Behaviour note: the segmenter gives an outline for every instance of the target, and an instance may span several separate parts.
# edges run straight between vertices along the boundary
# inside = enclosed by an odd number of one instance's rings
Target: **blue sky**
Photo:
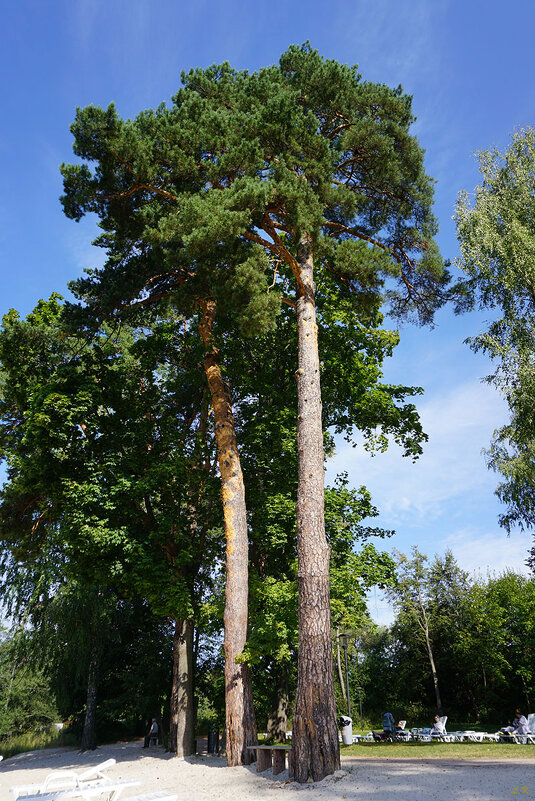
[[[89,245],[95,231],[94,222],[86,219],[78,225],[64,217],[58,200],[61,190],[59,163],[72,160],[70,127],[76,106],[117,104],[120,115],[128,116],[168,100],[178,87],[181,70],[228,60],[237,68],[253,69],[276,61],[289,44],[308,40],[327,57],[358,64],[364,78],[402,87],[414,96],[415,131],[426,151],[426,169],[437,181],[435,210],[440,222],[439,244],[445,257],[454,258],[458,252],[452,215],[458,190],[472,190],[479,179],[473,153],[492,146],[505,147],[514,128],[534,123],[535,85],[532,60],[535,7],[532,0],[503,2],[467,0],[291,0],[251,1],[113,0],[2,0],[3,46],[0,54],[2,117],[0,132],[0,267],[2,279],[1,314],[13,307],[25,314],[53,291],[65,292],[66,282],[98,262],[100,253]],[[481,329],[486,314],[476,313],[457,319],[446,309],[439,314],[435,330],[403,328],[400,348],[384,370],[388,380],[423,386],[426,393],[418,403],[430,441],[418,465],[402,459],[395,448],[372,459],[342,443],[328,474],[346,468],[354,485],[367,484],[381,510],[381,523],[399,532],[389,545],[406,552],[413,543],[431,556],[450,547],[463,567],[471,571],[522,569],[531,538],[517,533],[508,538],[497,526],[499,506],[493,494],[497,478],[487,471],[481,451],[488,443],[493,429],[507,418],[503,402],[480,380],[490,369],[484,357],[473,355],[462,340]],[[381,621],[389,616],[379,595],[372,599],[372,613]]]

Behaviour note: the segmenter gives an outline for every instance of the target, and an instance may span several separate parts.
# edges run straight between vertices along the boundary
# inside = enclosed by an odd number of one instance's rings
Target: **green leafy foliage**
[[[532,579],[510,572],[485,579],[470,577],[459,568],[450,552],[431,561],[415,551],[409,557],[398,555],[398,584],[390,592],[396,600],[396,617],[392,627],[378,631],[366,627],[355,642],[361,657],[352,671],[364,688],[365,710],[379,718],[389,708],[395,717],[409,720],[411,725],[421,725],[431,720],[436,710],[436,700],[423,628],[417,620],[425,612],[441,697],[449,727],[470,728],[476,725],[498,727],[509,721],[515,708],[519,706],[528,713],[533,705],[533,678],[530,655],[533,640],[532,609],[535,585]]]
[[[197,368],[166,358],[166,325],[149,337],[124,330],[120,334],[104,331],[90,343],[63,333],[58,302],[52,300],[54,325],[44,325],[34,312],[26,321],[6,317],[0,339],[0,357],[4,371],[0,440],[8,465],[8,481],[3,489],[0,510],[0,530],[15,559],[29,563],[43,548],[55,543],[64,555],[64,569],[93,583],[96,579],[111,580],[128,593],[135,587],[149,597],[157,614],[186,615],[191,612],[194,564],[200,564],[197,535],[208,548],[208,526],[218,518],[204,518],[195,529],[189,518],[188,493],[213,491],[214,481],[203,479],[195,466],[199,457],[197,444],[199,416],[203,403],[203,388],[194,382]],[[184,421],[183,435],[177,435],[176,426],[181,417]]]
[[[26,733],[43,729],[48,730],[52,723],[58,721],[58,713],[49,680],[42,668],[37,666],[31,656],[30,637],[24,628],[8,631],[2,629],[0,643],[0,742]]]
[[[493,311],[494,317],[487,331],[468,340],[472,349],[486,352],[496,364],[495,372],[487,378],[504,395],[511,413],[510,421],[495,432],[488,454],[489,466],[501,474],[503,480],[497,488],[497,494],[506,506],[506,512],[500,516],[500,522],[508,531],[514,526],[532,528],[535,520],[534,422],[533,413],[535,394],[533,375],[533,362],[535,350],[534,302],[535,208],[535,131],[530,127],[515,133],[509,146],[503,154],[496,150],[479,153],[479,164],[482,180],[473,200],[465,191],[459,197],[456,214],[457,229],[461,252],[460,266],[468,276],[462,288],[466,297]]]

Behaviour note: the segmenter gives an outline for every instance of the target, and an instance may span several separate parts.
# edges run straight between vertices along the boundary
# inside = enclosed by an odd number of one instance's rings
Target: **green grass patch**
[[[56,730],[33,733],[26,733],[5,740],[0,743],[0,754],[6,759],[17,754],[35,750],[50,748],[79,745],[78,738],[72,733],[67,730],[58,732]]]
[[[480,743],[443,743],[439,742],[423,743],[419,742],[401,743],[388,743],[365,743],[348,746],[341,745],[341,756],[354,756],[376,758],[446,759],[535,759],[535,745],[522,745],[503,743],[486,742]]]

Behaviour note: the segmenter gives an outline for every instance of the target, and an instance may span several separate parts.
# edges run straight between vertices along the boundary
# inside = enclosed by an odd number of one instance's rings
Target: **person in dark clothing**
[[[144,739],[144,744],[143,748],[148,748],[151,738],[158,738],[158,726],[156,718],[152,718],[151,726],[147,734]]]

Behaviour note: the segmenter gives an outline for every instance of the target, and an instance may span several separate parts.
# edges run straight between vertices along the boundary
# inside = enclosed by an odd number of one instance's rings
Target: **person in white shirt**
[[[430,734],[437,736],[445,734],[445,727],[439,716],[435,715],[433,727]]]
[[[515,709],[515,716],[512,722],[512,725],[503,728],[502,731],[511,734],[528,734],[528,721],[519,708]]]

